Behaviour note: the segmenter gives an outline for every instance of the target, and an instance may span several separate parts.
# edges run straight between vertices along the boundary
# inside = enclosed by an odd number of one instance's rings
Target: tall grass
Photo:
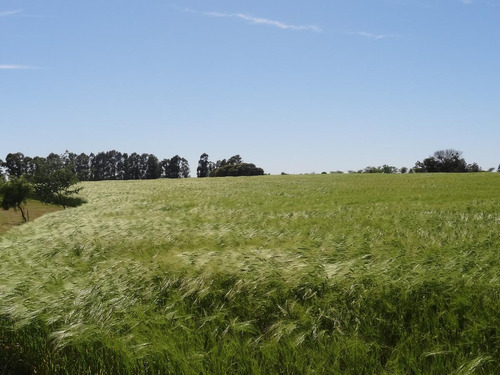
[[[472,175],[384,175],[270,176],[255,178],[204,179],[85,183],[83,193],[89,203],[79,208],[53,213],[0,236],[0,374],[218,374],[222,373],[285,374],[491,374],[500,373],[500,174],[476,174]]]

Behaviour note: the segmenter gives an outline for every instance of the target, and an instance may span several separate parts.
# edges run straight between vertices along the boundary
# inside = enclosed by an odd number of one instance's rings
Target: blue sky
[[[132,1],[0,0],[0,159],[17,150],[31,156],[69,151],[90,153],[115,149],[124,152],[152,153],[163,159],[179,154],[189,160],[194,175],[199,156],[206,151],[214,161],[237,154],[273,173],[303,173],[355,169],[384,164],[410,167],[439,149],[454,148],[462,151],[465,159],[486,169],[500,164],[500,0],[350,0]]]

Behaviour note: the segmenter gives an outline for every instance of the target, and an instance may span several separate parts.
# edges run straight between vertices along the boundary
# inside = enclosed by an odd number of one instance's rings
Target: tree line
[[[44,203],[59,205],[65,208],[69,206],[76,206],[84,203],[83,199],[75,196],[82,188],[73,186],[80,181],[125,180],[167,178],[184,178],[189,177],[190,170],[187,160],[177,155],[169,159],[160,160],[154,155],[133,153],[129,155],[115,151],[102,152],[88,155],[84,153],[78,155],[67,151],[62,155],[52,153],[45,157],[29,157],[19,152],[8,154],[4,161],[0,161],[0,206],[5,210],[12,208],[20,211],[24,222],[29,220],[26,204],[28,199],[35,199]],[[6,181],[5,174],[9,177]]]
[[[483,169],[475,162],[468,164],[462,156],[462,152],[454,149],[438,150],[433,155],[426,158],[421,161],[417,161],[412,169],[405,167],[399,168],[385,164],[381,166],[368,166],[357,171],[349,170],[348,173],[383,173],[387,174],[398,173],[459,173],[483,172]],[[330,174],[341,173],[345,173],[342,171],[331,171]],[[489,168],[486,172],[491,172],[495,171],[495,168]],[[497,169],[497,172],[500,172],[500,164]],[[326,174],[326,172],[322,172],[322,174]],[[282,174],[287,174],[283,172]]]
[[[5,161],[0,161],[0,177],[4,173],[11,178],[17,178],[23,176],[31,176],[46,165],[50,165],[52,169],[66,169],[72,172],[79,181],[126,180],[133,180],[167,178],[190,178],[190,169],[188,161],[184,158],[176,155],[169,159],[160,160],[153,154],[123,153],[113,150],[94,154],[76,154],[68,151],[61,155],[52,153],[45,157],[32,157],[26,156],[22,153],[10,153],[6,156]],[[228,159],[224,159],[213,162],[209,160],[208,154],[204,153],[200,157],[197,170],[197,177],[253,176],[264,174],[264,170],[251,163],[245,163],[240,155],[234,155]]]
[[[82,189],[72,187],[80,181],[125,180],[155,179],[162,178],[187,178],[191,175],[189,165],[186,159],[176,155],[169,159],[159,160],[154,154],[122,153],[114,150],[90,155],[83,153],[78,155],[67,151],[62,155],[52,153],[45,157],[30,157],[20,153],[9,153],[4,161],[0,161],[0,206],[6,210],[13,208],[20,211],[24,221],[29,221],[29,216],[26,210],[26,201],[30,198],[36,199],[42,202],[64,206],[76,206],[83,203],[82,199],[74,196]],[[263,175],[265,171],[251,163],[244,163],[239,155],[214,162],[208,161],[208,155],[205,153],[201,155],[197,170],[197,177],[251,176],[256,175]]]
[[[20,210],[24,221],[28,221],[24,204],[29,197],[47,203],[51,203],[65,207],[80,205],[84,201],[74,196],[82,189],[71,187],[80,181],[121,180],[131,180],[169,178],[187,178],[191,175],[188,160],[177,155],[160,161],[154,154],[122,153],[114,150],[90,155],[83,153],[78,155],[67,151],[62,155],[52,153],[45,157],[30,157],[20,153],[9,153],[4,161],[0,160],[0,206],[4,209],[14,208]],[[399,169],[393,166],[387,165],[376,167],[369,166],[362,170],[348,172],[353,173],[450,173],[481,172],[482,170],[477,163],[468,164],[462,156],[462,152],[452,149],[438,151],[422,161],[417,161],[412,169],[404,167]],[[203,153],[200,157],[197,169],[197,177],[255,176],[264,174],[264,170],[251,163],[245,163],[239,155],[213,162],[209,160],[209,154]],[[343,173],[342,170],[330,173]],[[487,171],[492,172],[495,168],[491,168]],[[500,172],[500,164],[496,171]],[[10,179],[7,183],[6,176]]]
[[[9,153],[1,164],[9,178],[14,177],[31,176],[48,165],[53,169],[65,169],[71,171],[79,181],[124,180],[132,180],[166,178],[186,178],[190,176],[190,168],[187,160],[177,155],[169,159],[159,160],[155,155],[146,153],[141,154],[135,153],[128,154],[113,150],[94,154],[77,154],[66,151],[62,156],[51,152],[46,158],[37,156],[32,158],[21,153]]]

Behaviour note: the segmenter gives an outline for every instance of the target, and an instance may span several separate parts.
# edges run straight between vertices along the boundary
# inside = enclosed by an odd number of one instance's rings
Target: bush
[[[264,175],[264,169],[257,167],[251,163],[240,163],[238,164],[230,165],[226,165],[215,170],[211,173],[211,177],[216,177],[237,176],[251,176]]]

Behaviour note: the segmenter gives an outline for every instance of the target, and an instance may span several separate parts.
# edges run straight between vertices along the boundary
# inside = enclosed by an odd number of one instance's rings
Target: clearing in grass
[[[18,226],[24,223],[21,214],[18,210],[13,209],[5,210],[0,210],[0,235],[1,235],[14,227]],[[35,200],[28,200],[26,205],[27,215],[30,222],[48,213],[59,211],[63,208],[58,206],[45,204]]]

